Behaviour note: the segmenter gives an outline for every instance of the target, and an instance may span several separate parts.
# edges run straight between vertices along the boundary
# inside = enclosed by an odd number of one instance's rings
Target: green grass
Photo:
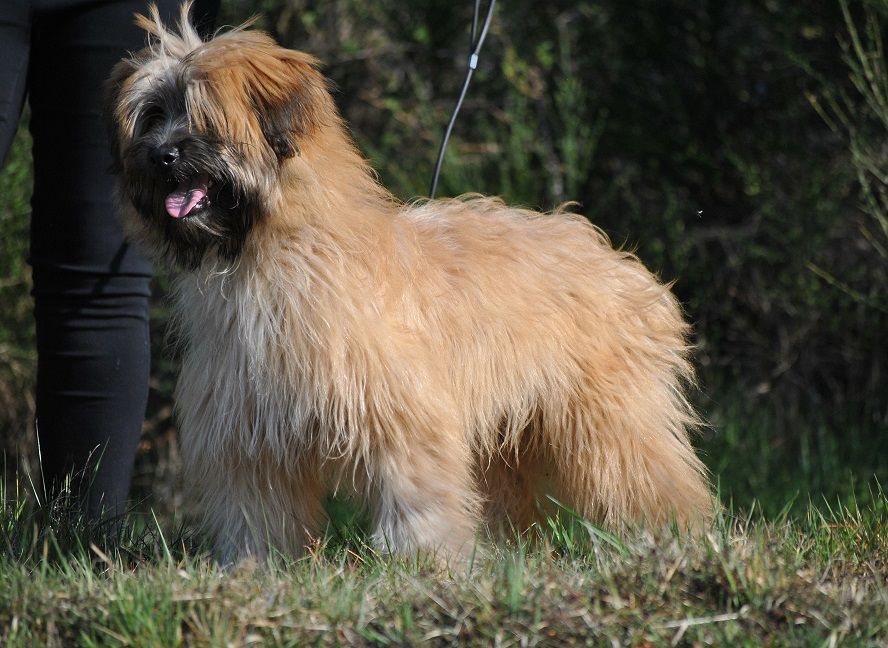
[[[251,645],[613,645],[884,645],[888,638],[888,499],[879,491],[868,508],[809,508],[798,518],[722,515],[711,532],[695,540],[668,534],[655,538],[637,532],[619,542],[588,525],[552,526],[539,542],[486,545],[472,562],[447,569],[427,557],[408,560],[382,558],[362,544],[327,542],[299,561],[277,558],[268,565],[245,564],[223,571],[186,538],[166,536],[137,516],[127,521],[119,550],[80,545],[61,547],[50,533],[29,550],[0,546],[0,639],[10,646],[67,645],[195,646]],[[34,511],[27,506],[4,510],[3,529],[27,524]]]

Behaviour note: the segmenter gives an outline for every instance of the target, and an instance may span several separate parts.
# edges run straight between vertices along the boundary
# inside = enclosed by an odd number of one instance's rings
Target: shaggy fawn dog
[[[580,216],[511,208],[494,198],[472,197],[404,205],[383,188],[356,149],[311,55],[278,47],[266,34],[241,27],[202,42],[188,20],[187,4],[177,30],[163,25],[155,9],[137,21],[150,34],[147,48],[118,63],[108,84],[108,110],[120,175],[119,196],[128,233],[158,260],[176,268],[175,305],[185,356],[175,395],[189,490],[225,561],[276,548],[296,555],[324,529],[323,498],[332,489],[352,489],[372,511],[374,541],[384,550],[407,553],[424,547],[451,555],[470,550],[480,524],[526,528],[546,512],[539,504],[547,493],[587,517],[614,528],[630,523],[694,525],[711,515],[713,502],[702,465],[692,449],[687,431],[697,420],[683,392],[691,376],[685,325],[676,298],[631,254],[613,249],[604,235]]]

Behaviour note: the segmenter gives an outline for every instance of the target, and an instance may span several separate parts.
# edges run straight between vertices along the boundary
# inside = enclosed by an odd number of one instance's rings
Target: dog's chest
[[[281,453],[306,439],[312,418],[312,407],[300,368],[290,353],[285,352],[289,343],[274,310],[261,302],[261,297],[237,285],[227,292],[226,285],[196,291],[194,285],[180,291],[178,304],[185,350],[177,390],[176,402],[184,439],[190,438],[200,445],[211,439],[224,446],[234,445],[251,453],[269,450]]]

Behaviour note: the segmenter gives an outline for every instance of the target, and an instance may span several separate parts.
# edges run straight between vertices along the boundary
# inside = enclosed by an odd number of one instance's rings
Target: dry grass
[[[718,528],[696,541],[667,534],[657,539],[641,534],[620,541],[582,522],[552,523],[540,542],[499,546],[458,569],[444,570],[430,560],[400,561],[380,558],[355,538],[332,537],[310,557],[293,563],[280,558],[267,567],[248,564],[226,571],[213,564],[191,539],[162,537],[155,526],[132,518],[120,548],[113,551],[84,546],[89,530],[67,535],[67,547],[57,543],[53,531],[32,542],[9,543],[16,533],[27,538],[35,510],[26,505],[6,510],[3,527],[7,541],[0,564],[0,638],[8,645],[134,645],[138,646],[213,645],[590,645],[888,645],[888,500],[879,492],[866,510],[842,509],[827,512],[811,506],[801,519],[720,518]]]

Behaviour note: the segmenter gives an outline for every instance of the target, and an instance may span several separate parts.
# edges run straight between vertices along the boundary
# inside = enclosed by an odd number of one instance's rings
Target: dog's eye
[[[138,131],[137,135],[140,136],[144,135],[152,130],[160,124],[164,118],[164,111],[158,106],[149,106],[139,120]]]

